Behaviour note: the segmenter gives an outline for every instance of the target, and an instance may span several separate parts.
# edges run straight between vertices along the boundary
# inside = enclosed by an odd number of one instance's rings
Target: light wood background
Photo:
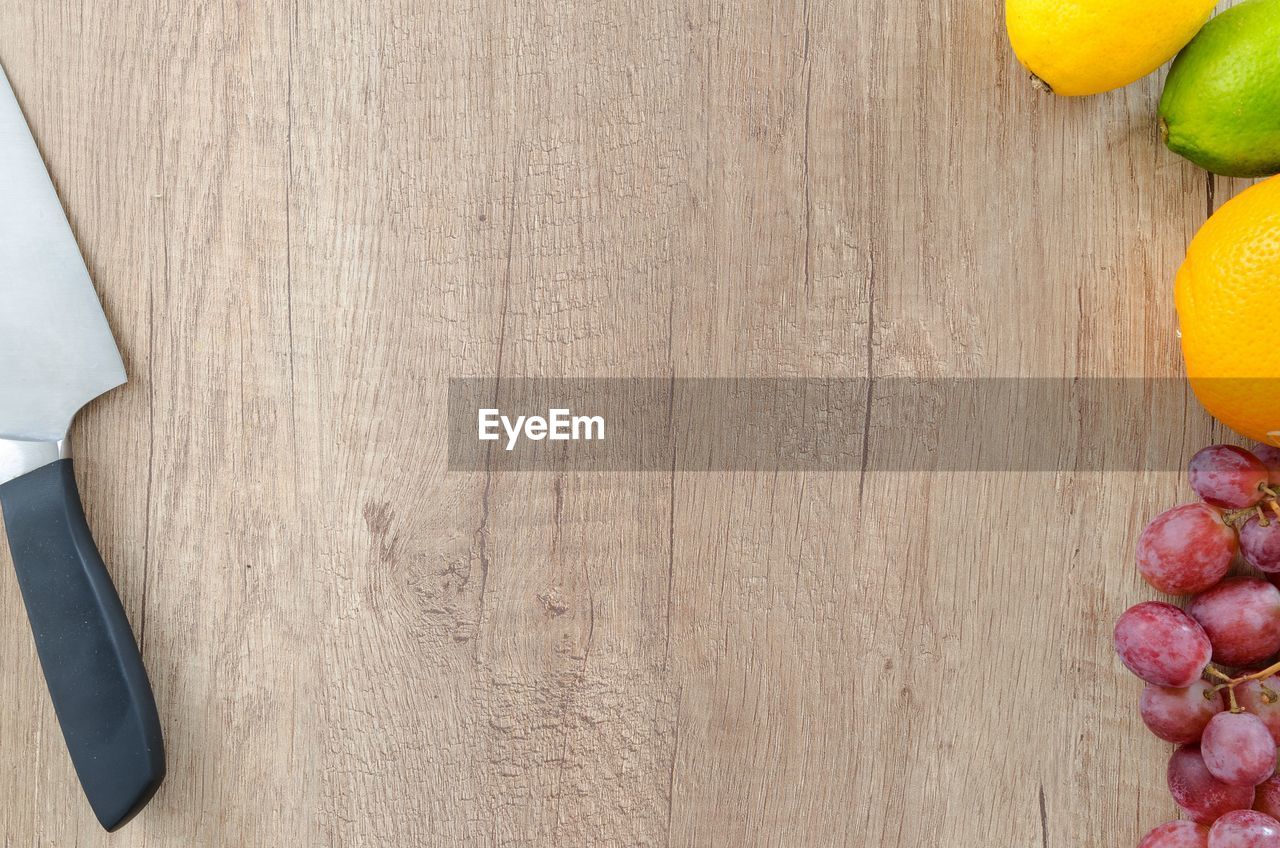
[[[449,376],[1036,376],[1177,375],[1171,276],[1194,229],[1238,185],[1210,179],[1159,146],[1153,116],[1161,77],[1085,101],[1035,93],[1007,49],[999,2],[654,3],[488,0],[174,3],[2,0],[0,55],[60,187],[133,379],[84,413],[73,436],[89,514],[143,646],[168,738],[170,778],[142,816],[108,841],[81,798],[45,692],[11,568],[0,568],[0,821],[7,846],[1042,846],[1125,846],[1175,812],[1162,784],[1168,747],[1145,734],[1134,709],[1139,689],[1111,657],[1111,620],[1147,596],[1129,560],[1144,519],[1187,496],[1176,474],[1111,473],[447,474],[443,409]],[[1177,420],[1148,422],[1191,452],[1215,433],[1192,399]],[[871,415],[871,438],[894,439],[894,422]]]

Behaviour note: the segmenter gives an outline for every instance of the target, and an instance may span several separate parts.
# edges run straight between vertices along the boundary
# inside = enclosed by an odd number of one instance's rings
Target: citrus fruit
[[[1274,177],[1250,187],[1221,207],[1202,227],[1192,241],[1175,281],[1175,299],[1180,327],[1181,345],[1191,386],[1201,403],[1213,416],[1238,433],[1269,444],[1280,445],[1280,207],[1280,177]]]
[[[1093,94],[1124,86],[1150,73],[1175,55],[1193,37],[1211,14],[1217,0],[1006,0],[1006,24],[1013,49],[1023,66],[1057,94],[1072,96]]]
[[[1280,0],[1249,0],[1213,18],[1177,57],[1168,75],[1159,108],[1162,133],[1170,149],[1214,173],[1244,178],[1280,173]]]

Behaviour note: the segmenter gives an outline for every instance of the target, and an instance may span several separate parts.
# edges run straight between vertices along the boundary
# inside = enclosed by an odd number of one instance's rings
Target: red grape
[[[1247,712],[1234,713],[1222,712],[1212,718],[1205,728],[1201,742],[1201,752],[1205,765],[1214,776],[1225,783],[1238,786],[1255,786],[1272,776],[1276,767],[1277,749],[1268,729],[1261,719]]]
[[[1253,807],[1256,810],[1274,818],[1280,817],[1280,777],[1271,777],[1256,788],[1256,795]]]
[[[1137,848],[1207,848],[1209,828],[1186,820],[1166,823],[1150,831],[1139,844]]]
[[[1250,810],[1240,810],[1225,814],[1211,827],[1208,842],[1208,848],[1280,848],[1280,822],[1262,813]]]
[[[1280,590],[1259,578],[1237,577],[1228,579],[1193,599],[1187,611],[1202,627],[1213,645],[1213,661],[1230,666],[1245,666],[1264,660],[1280,650]]]
[[[1273,739],[1280,745],[1280,677],[1272,676],[1260,681],[1250,681],[1236,687],[1235,691],[1237,702],[1243,709],[1256,716],[1266,725]]]
[[[1209,825],[1225,814],[1235,810],[1247,810],[1252,806],[1254,798],[1254,788],[1234,786],[1221,782],[1210,773],[1204,763],[1198,746],[1189,746],[1176,749],[1169,762],[1167,775],[1169,790],[1174,800],[1187,816],[1197,823]]]
[[[1137,565],[1142,576],[1159,591],[1179,595],[1197,594],[1211,588],[1227,574],[1237,549],[1236,531],[1224,522],[1218,510],[1205,504],[1195,503],[1175,507],[1160,514],[1147,525],[1140,536],[1137,548]]]
[[[1140,702],[1140,714],[1144,722],[1155,736],[1178,745],[1198,742],[1209,720],[1226,708],[1222,694],[1213,691],[1213,686],[1205,681],[1199,680],[1186,688],[1161,687],[1148,684],[1144,689]]]
[[[1268,444],[1257,443],[1249,449],[1269,470],[1269,481],[1273,486],[1280,483],[1280,447],[1273,446]]]
[[[1215,445],[1202,449],[1191,458],[1188,471],[1191,488],[1205,501],[1215,506],[1227,508],[1240,508],[1252,506],[1260,501],[1264,495],[1262,488],[1269,480],[1269,472],[1267,466],[1255,456],[1244,449],[1233,445]]]
[[[1212,656],[1212,645],[1206,633],[1196,621],[1177,607],[1161,602],[1145,602],[1134,606],[1121,615],[1115,626],[1114,646],[1123,664],[1133,673],[1146,682],[1169,687],[1189,687],[1199,679]]]
[[[1248,562],[1263,571],[1270,573],[1280,572],[1280,520],[1273,516],[1267,516],[1265,526],[1259,516],[1255,515],[1249,518],[1239,531],[1240,552]]]

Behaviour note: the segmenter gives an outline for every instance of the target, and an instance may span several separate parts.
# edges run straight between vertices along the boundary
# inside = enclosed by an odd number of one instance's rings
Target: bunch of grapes
[[[1115,626],[1114,645],[1123,665],[1146,683],[1140,702],[1140,717],[1156,736],[1177,746],[1167,766],[1168,788],[1187,819],[1163,824],[1145,836],[1138,848],[1280,848],[1280,775],[1276,775],[1280,721],[1280,629],[1280,449],[1259,444],[1251,452],[1232,445],[1215,445],[1199,451],[1189,463],[1189,481],[1201,501],[1175,507],[1154,518],[1143,530],[1137,548],[1138,571],[1154,588],[1173,595],[1192,596],[1184,608],[1155,601],[1138,604],[1121,615]],[[1238,557],[1257,571],[1227,576]]]

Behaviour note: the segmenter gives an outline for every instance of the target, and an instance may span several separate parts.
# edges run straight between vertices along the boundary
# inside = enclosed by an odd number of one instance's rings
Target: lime
[[[1228,176],[1255,177],[1280,173],[1280,0],[1249,0],[1214,17],[1178,55],[1168,74],[1159,109],[1162,132],[1170,149],[1212,172]]]

